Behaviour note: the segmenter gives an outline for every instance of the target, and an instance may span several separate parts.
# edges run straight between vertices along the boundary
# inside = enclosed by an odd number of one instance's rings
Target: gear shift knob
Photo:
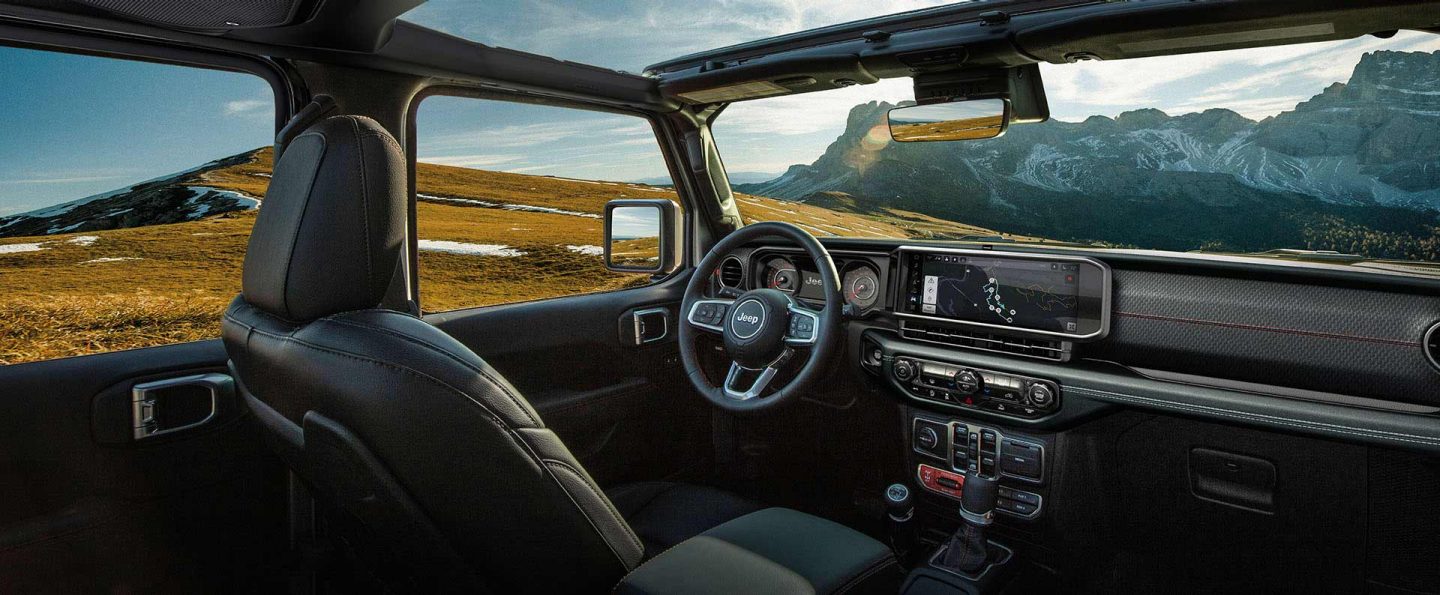
[[[976,473],[967,473],[963,487],[960,515],[966,523],[981,526],[989,526],[993,521],[993,513],[997,499],[997,482],[995,478],[983,476]]]
[[[911,491],[903,484],[897,483],[889,486],[885,492],[885,501],[888,513],[891,519],[900,522],[908,520],[913,513],[913,505]]]

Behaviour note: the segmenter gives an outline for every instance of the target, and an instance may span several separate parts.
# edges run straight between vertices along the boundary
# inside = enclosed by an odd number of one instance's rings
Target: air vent
[[[732,256],[724,260],[719,268],[720,281],[722,285],[728,288],[737,289],[741,288],[744,270],[741,261],[737,258]]]
[[[1423,340],[1423,343],[1426,355],[1432,365],[1438,370],[1440,370],[1440,321],[1428,328]]]
[[[905,338],[968,348],[1007,353],[1056,361],[1068,361],[1071,354],[1071,343],[1062,340],[1020,338],[955,327],[907,321],[901,321],[901,335]]]

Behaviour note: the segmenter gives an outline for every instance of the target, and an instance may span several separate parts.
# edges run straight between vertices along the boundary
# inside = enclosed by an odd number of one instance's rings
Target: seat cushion
[[[628,575],[614,591],[626,595],[663,595],[681,593],[700,595],[739,593],[756,594],[782,594],[897,593],[904,576],[890,549],[872,538],[836,523],[789,509],[769,508],[726,522],[655,556]]]
[[[651,557],[683,541],[728,521],[761,509],[758,504],[729,492],[712,487],[668,482],[637,482],[613,487],[605,493],[645,546],[646,558]]]

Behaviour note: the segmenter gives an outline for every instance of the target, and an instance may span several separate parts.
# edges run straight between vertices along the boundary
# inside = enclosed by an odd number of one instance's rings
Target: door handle
[[[234,381],[230,375],[219,373],[204,373],[135,384],[131,391],[133,434],[135,441],[199,427],[216,420],[222,395],[227,395],[234,391]]]
[[[628,314],[631,326],[629,339],[633,341],[633,345],[640,346],[661,341],[670,336],[670,316],[669,309],[665,307],[656,307],[654,308],[632,310]]]

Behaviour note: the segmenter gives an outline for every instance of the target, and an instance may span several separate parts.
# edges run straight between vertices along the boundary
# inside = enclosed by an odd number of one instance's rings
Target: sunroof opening
[[[579,0],[499,0],[482,4],[467,0],[431,0],[401,16],[404,20],[491,46],[497,46],[636,73],[651,64],[689,54],[755,40],[888,15],[949,5],[979,3],[938,0],[875,0],[861,3],[850,0],[737,0],[726,2],[707,0],[615,0],[604,2],[587,2]]]

